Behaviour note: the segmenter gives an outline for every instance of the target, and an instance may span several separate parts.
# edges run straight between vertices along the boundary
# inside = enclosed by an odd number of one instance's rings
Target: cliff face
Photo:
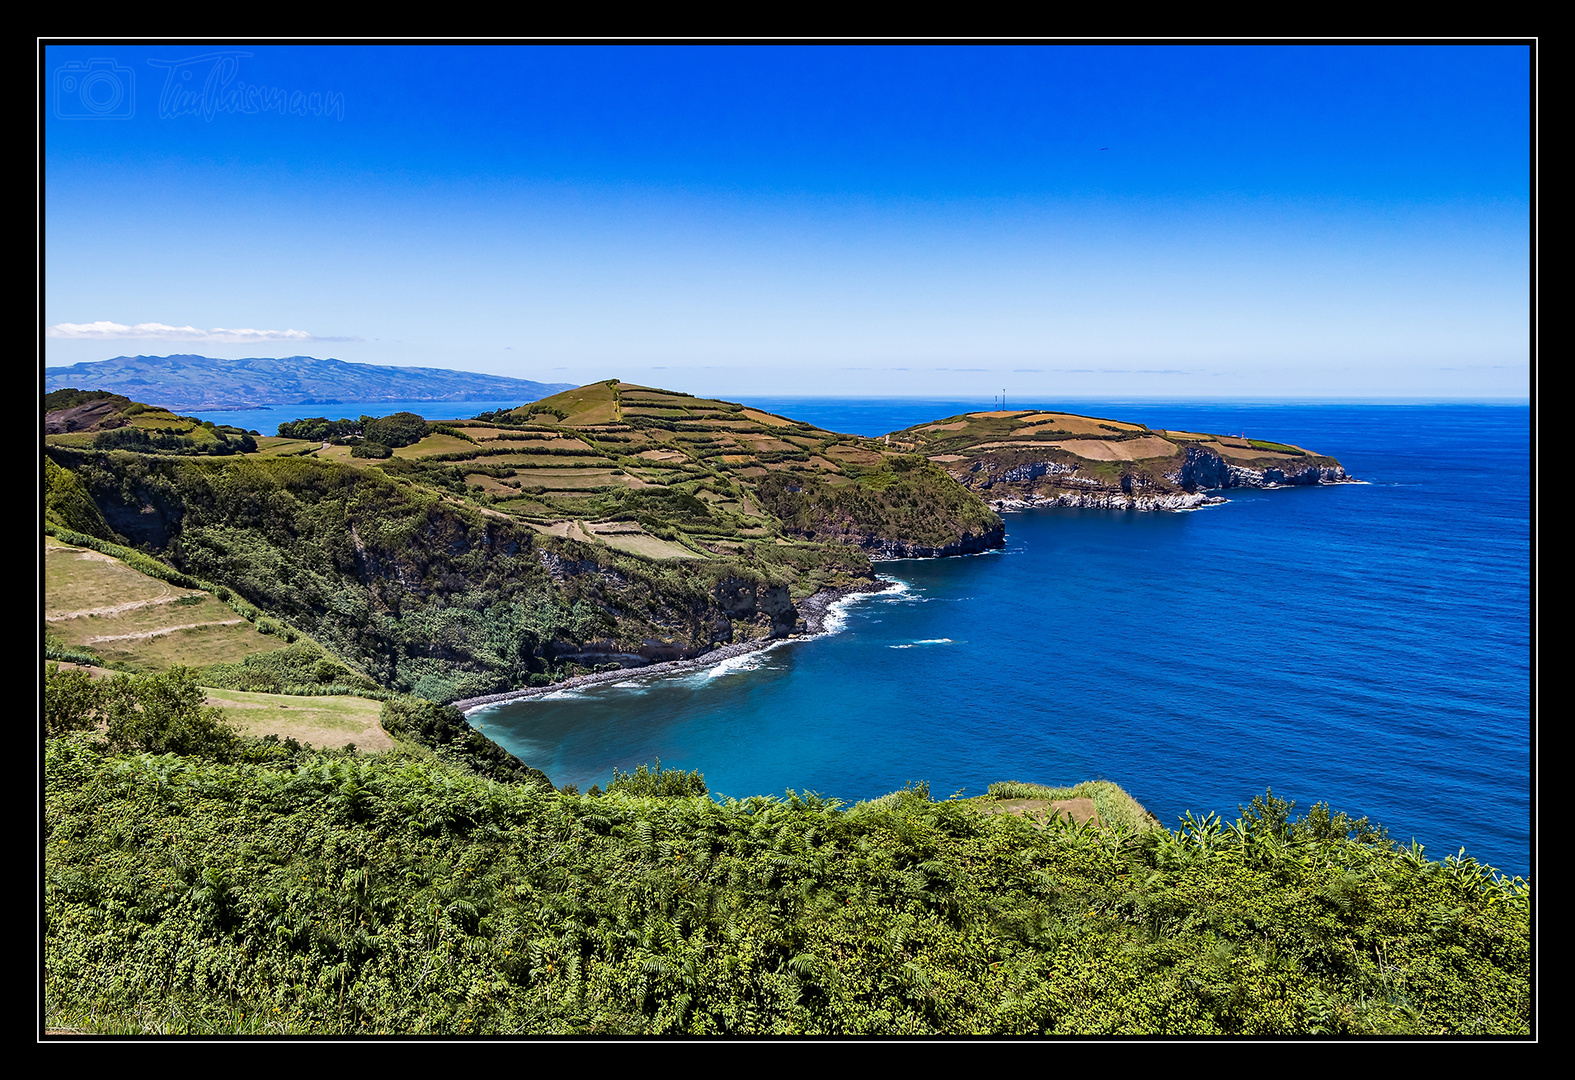
[[[944,467],[954,479],[989,502],[997,511],[1042,506],[1140,510],[1186,510],[1225,500],[1208,492],[1226,488],[1295,486],[1346,482],[1349,478],[1337,460],[1288,444],[1190,432],[1150,429],[1144,426],[1064,413],[1019,411],[969,414],[891,434],[889,443],[922,454]]]
[[[904,457],[886,470],[866,475],[856,482],[840,484],[814,477],[764,478],[757,488],[761,500],[782,522],[785,533],[819,543],[837,543],[862,550],[874,561],[973,554],[1005,545],[1005,523],[982,502],[982,494],[959,486],[944,470],[915,457]]]
[[[105,512],[96,531],[147,549],[185,572],[227,588],[275,618],[308,632],[384,686],[441,700],[509,690],[572,664],[633,666],[697,656],[718,647],[791,634],[802,627],[791,587],[869,587],[875,580],[866,555],[846,548],[777,545],[728,558],[656,563],[602,545],[557,537],[391,480],[380,471],[297,458],[184,459],[54,449],[50,469],[76,480],[84,501]]]
[[[1323,458],[1308,462],[1279,465],[1271,464],[1258,468],[1232,463],[1207,448],[1188,446],[1182,467],[1166,477],[1187,491],[1241,487],[1258,488],[1284,486],[1298,486],[1345,482],[1349,479],[1341,465],[1323,463]]]

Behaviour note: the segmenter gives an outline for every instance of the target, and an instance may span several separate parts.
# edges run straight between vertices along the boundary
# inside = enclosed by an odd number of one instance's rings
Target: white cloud
[[[362,339],[345,337],[324,337],[293,329],[282,330],[234,329],[216,328],[205,330],[190,326],[179,327],[149,322],[129,326],[104,320],[84,324],[62,323],[47,328],[46,337],[82,340],[114,340],[145,339],[213,343],[308,342],[317,341],[356,341]]]

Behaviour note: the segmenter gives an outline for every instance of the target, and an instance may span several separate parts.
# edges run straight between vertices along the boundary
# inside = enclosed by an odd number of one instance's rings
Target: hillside
[[[808,628],[798,603],[818,593],[876,587],[871,560],[975,553],[1004,545],[1004,524],[994,511],[1040,504],[1181,510],[1219,500],[1213,489],[1340,482],[1346,475],[1336,460],[1287,444],[1170,430],[1063,413],[1019,411],[963,414],[875,439],[844,435],[738,404],[610,380],[465,420],[431,424],[410,413],[359,419],[303,416],[272,437],[227,429],[108,394],[61,390],[46,400],[46,512],[61,525],[101,539],[143,547],[175,568],[226,588],[286,626],[309,635],[386,689],[446,701],[498,694],[605,669],[684,659]]]
[[[604,382],[479,420],[433,425],[397,415],[328,441],[260,437],[257,452],[218,457],[175,446],[94,447],[105,432],[47,436],[45,516],[67,529],[146,550],[179,571],[231,592],[290,631],[307,634],[385,689],[446,702],[523,688],[603,668],[637,667],[793,633],[806,625],[796,604],[818,592],[875,587],[871,557],[973,550],[1002,542],[1003,526],[990,510],[924,459],[736,405]],[[369,457],[372,434],[398,444]],[[94,445],[64,444],[91,434]]]
[[[651,546],[652,537],[688,543],[692,553],[728,554],[765,541],[801,540],[853,546],[877,558],[970,553],[1003,545],[1005,531],[1000,519],[923,459],[891,450],[882,441],[839,434],[732,403],[612,381],[580,388],[491,418],[495,426],[455,425],[478,442],[478,452],[453,456],[483,466],[507,465],[509,475],[470,474],[470,487],[542,526],[575,519],[610,545],[632,551]],[[671,498],[679,490],[696,500]]]
[[[280,358],[215,358],[192,355],[126,356],[45,370],[45,392],[74,387],[107,390],[139,401],[176,410],[221,410],[273,405],[332,403],[345,400],[363,402],[471,400],[528,401],[565,389],[565,385],[436,368],[393,367],[303,356]]]
[[[1347,476],[1337,460],[1290,444],[1175,430],[1152,430],[1142,425],[1059,412],[1020,410],[961,414],[892,433],[885,438],[892,446],[920,454],[945,467],[953,478],[1000,509],[1049,505],[1129,509],[1188,509],[1220,499],[1207,491],[1237,487],[1271,487],[1343,482]]]
[[[43,434],[47,444],[102,449],[124,449],[147,452],[219,456],[257,451],[256,432],[186,416],[106,391],[82,391],[71,387],[45,394],[43,401]]]

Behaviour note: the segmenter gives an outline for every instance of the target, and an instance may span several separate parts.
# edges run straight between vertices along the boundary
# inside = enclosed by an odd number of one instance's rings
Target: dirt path
[[[183,594],[125,602],[117,604],[66,612],[45,617],[45,621],[54,622],[81,617],[114,615],[144,607],[174,603],[184,598]]]
[[[86,639],[86,644],[95,644],[113,641],[140,640],[184,630],[210,626],[226,626],[235,625],[248,621],[244,619],[238,619],[188,624],[166,627],[146,632],[118,635],[97,636]]]

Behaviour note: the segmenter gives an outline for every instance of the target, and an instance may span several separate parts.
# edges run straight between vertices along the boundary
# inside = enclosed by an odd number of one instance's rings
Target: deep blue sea
[[[996,779],[1065,784],[1098,777],[1116,781],[1170,826],[1186,810],[1228,815],[1268,787],[1307,810],[1316,801],[1384,825],[1395,839],[1420,841],[1436,859],[1461,849],[1507,873],[1527,874],[1531,863],[1531,651],[1530,408],[1503,404],[1208,404],[1168,401],[1008,401],[1010,408],[1046,406],[1177,429],[1229,432],[1295,443],[1337,457],[1363,485],[1227,493],[1231,503],[1186,514],[1035,509],[1007,515],[1007,548],[984,556],[879,564],[900,589],[847,603],[835,633],[787,643],[697,675],[641,680],[494,708],[471,716],[489,735],[559,783],[606,784],[613,771],[652,761],[703,772],[712,792],[735,797],[807,789],[852,803],[924,780],[935,797],[981,793]],[[841,431],[873,435],[988,405],[983,401],[751,399],[749,404]]]

